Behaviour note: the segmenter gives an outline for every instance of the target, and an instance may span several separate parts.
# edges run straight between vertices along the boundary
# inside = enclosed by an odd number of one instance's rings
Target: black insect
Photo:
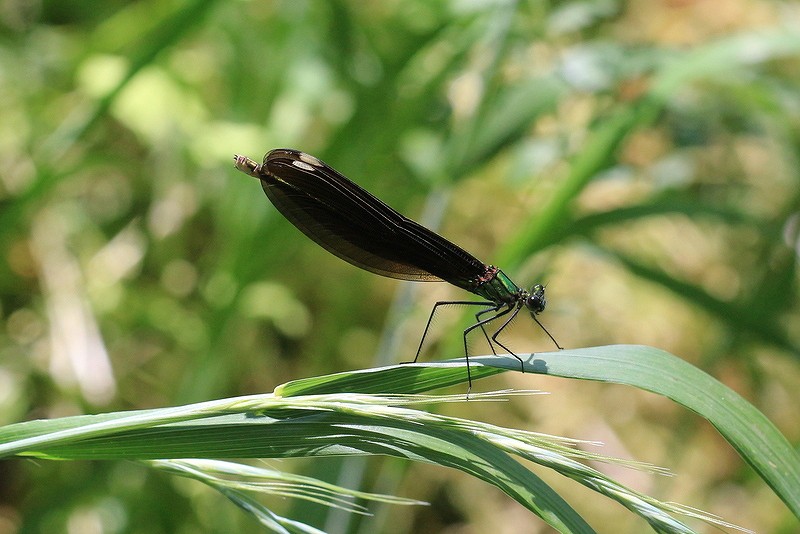
[[[545,287],[537,283],[529,291],[519,287],[497,267],[485,264],[452,242],[401,214],[314,156],[292,149],[274,149],[266,155],[262,165],[240,154],[234,157],[237,169],[260,180],[263,189],[269,199],[284,216],[306,235],[333,254],[358,267],[391,278],[416,281],[445,281],[481,297],[484,301],[440,301],[433,306],[414,360],[418,358],[437,308],[444,305],[471,305],[483,308],[475,314],[476,323],[465,329],[463,334],[469,386],[471,388],[467,343],[467,334],[480,327],[494,354],[496,344],[523,363],[521,359],[498,340],[498,336],[524,307],[557,346],[561,348],[536,317],[546,306]],[[505,319],[490,337],[485,330],[485,325],[501,318]]]

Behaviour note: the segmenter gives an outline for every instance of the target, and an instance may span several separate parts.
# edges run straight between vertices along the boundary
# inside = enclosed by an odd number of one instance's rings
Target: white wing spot
[[[311,172],[315,171],[315,168],[304,161],[294,160],[293,162],[292,160],[292,165],[303,170]]]
[[[317,158],[306,153],[301,152],[299,155],[299,159],[304,162],[310,165],[318,167],[322,167],[323,165],[321,161]]]

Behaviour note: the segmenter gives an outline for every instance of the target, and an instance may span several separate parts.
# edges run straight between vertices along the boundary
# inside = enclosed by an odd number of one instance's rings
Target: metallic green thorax
[[[492,302],[499,303],[511,303],[519,300],[519,295],[522,290],[509,278],[499,269],[493,266],[489,266],[485,276],[480,279],[475,281],[476,285],[472,292]]]

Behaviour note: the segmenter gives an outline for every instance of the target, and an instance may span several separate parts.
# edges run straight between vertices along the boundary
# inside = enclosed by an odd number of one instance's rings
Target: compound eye
[[[526,306],[532,314],[537,314],[543,312],[546,306],[546,299],[544,286],[537,284],[532,287],[529,296],[526,300]]]

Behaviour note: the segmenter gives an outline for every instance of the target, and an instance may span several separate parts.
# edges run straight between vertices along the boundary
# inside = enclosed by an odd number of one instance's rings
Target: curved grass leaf
[[[524,365],[526,372],[631,385],[669,398],[707,419],[754,469],[787,505],[796,516],[800,517],[800,456],[782,434],[764,415],[738,394],[706,373],[683,360],[662,350],[643,346],[617,345],[529,355]],[[348,387],[360,387],[353,382],[355,376],[330,375],[327,383],[299,381],[290,382],[277,389],[276,393],[287,395],[306,394],[316,391],[329,391],[338,389],[335,382]],[[519,361],[509,356],[472,357],[470,361],[478,365],[515,370],[519,369]],[[449,385],[453,382],[444,376],[421,370],[415,377],[420,383]],[[456,360],[430,364],[414,364],[409,367],[451,366]],[[463,381],[467,380],[462,370],[448,367],[456,380],[460,374]],[[377,377],[372,375],[364,387],[369,391]],[[476,366],[472,371],[473,376],[484,376],[480,367]],[[391,372],[389,367],[370,371],[370,373]]]
[[[689,532],[665,512],[687,513],[687,508],[662,509],[658,502],[623,487],[566,455],[563,441],[551,445],[541,454],[541,437],[408,409],[408,402],[431,402],[431,397],[416,399],[394,395],[366,395],[352,391],[374,391],[382,384],[387,390],[433,388],[466,381],[462,360],[434,363],[403,365],[294,381],[277,388],[276,395],[251,396],[180,407],[22,423],[0,429],[0,456],[19,454],[47,458],[78,459],[249,458],[378,454],[391,455],[454,467],[492,483],[557,528],[575,533],[591,530],[551,488],[509,456],[510,452],[555,469],[614,499],[646,518],[657,531]],[[657,349],[638,346],[609,346],[530,355],[524,364],[527,372],[632,385],[668,397],[709,420],[796,514],[800,508],[796,488],[800,487],[800,458],[774,426],[743,398],[708,375],[680,359]],[[510,356],[474,357],[474,377],[518,368],[519,362]],[[484,395],[478,394],[471,398],[480,401]]]
[[[494,484],[556,528],[565,532],[593,532],[559,495],[506,452],[476,434],[472,428],[460,428],[456,425],[431,424],[430,415],[416,410],[388,407],[393,398],[346,394],[329,396],[282,398],[271,395],[244,397],[171,409],[111,414],[95,417],[87,416],[51,421],[37,421],[6,427],[0,439],[0,454],[23,454],[41,458],[78,459],[253,458],[271,458],[365,454],[380,454],[412,459],[457,468]],[[151,420],[153,426],[141,427],[145,419]],[[164,425],[171,418],[179,422]]]

